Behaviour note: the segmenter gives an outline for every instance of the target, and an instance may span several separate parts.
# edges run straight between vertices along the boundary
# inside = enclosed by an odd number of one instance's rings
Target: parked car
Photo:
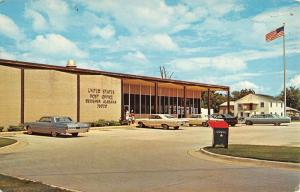
[[[269,124],[280,125],[282,123],[290,123],[291,121],[292,120],[288,117],[282,117],[276,114],[262,114],[260,115],[252,115],[251,117],[247,117],[245,120],[245,124],[247,125],[260,124]]]
[[[56,136],[60,134],[72,134],[73,137],[78,136],[79,133],[84,133],[89,131],[89,125],[84,123],[74,123],[70,117],[60,116],[43,116],[45,117],[41,117],[39,121],[25,123],[24,126],[26,129],[28,134],[39,133],[50,134],[55,137]]]
[[[200,126],[208,127],[208,122],[209,118],[211,120],[218,120],[220,119],[215,119],[211,116],[200,114],[192,114],[190,118],[186,118],[186,120],[188,120],[189,127],[190,126],[195,126],[193,125]]]
[[[179,127],[185,125],[189,121],[185,120],[176,118],[171,115],[167,114],[153,114],[147,119],[139,119],[138,122],[139,127],[149,127],[156,128],[161,127],[164,129],[168,129],[171,127],[173,127],[175,129],[179,129]]]
[[[238,122],[237,117],[234,117],[228,114],[214,114],[210,116],[215,119],[222,119],[228,123],[228,125],[233,126],[235,126]]]

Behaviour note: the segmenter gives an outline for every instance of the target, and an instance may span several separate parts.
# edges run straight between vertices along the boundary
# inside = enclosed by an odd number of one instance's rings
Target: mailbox
[[[216,147],[217,145],[221,145],[225,147],[226,148],[228,148],[228,144],[229,130],[227,122],[218,120],[209,120],[208,122],[209,126],[213,129],[213,136],[212,147]]]

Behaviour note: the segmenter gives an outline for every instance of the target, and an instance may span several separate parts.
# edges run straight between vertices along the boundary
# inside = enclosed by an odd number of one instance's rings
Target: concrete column
[[[186,107],[186,86],[184,86],[184,102],[183,100],[184,104],[184,118],[187,118]]]
[[[124,112],[125,114],[124,109],[124,82],[122,78],[121,81],[121,120],[125,120],[125,115]]]
[[[228,88],[227,93],[227,114],[231,113],[230,112],[230,88]]]
[[[208,115],[211,115],[210,110],[211,101],[210,96],[210,90],[209,88],[207,92],[208,94],[207,100],[208,108]]]

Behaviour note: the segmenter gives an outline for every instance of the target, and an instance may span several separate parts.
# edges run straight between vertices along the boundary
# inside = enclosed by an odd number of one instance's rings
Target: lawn
[[[253,145],[239,145],[235,144],[233,145],[229,145],[228,149],[222,148],[205,147],[204,149],[210,152],[224,155],[240,157],[251,158],[265,160],[276,161],[287,162],[300,163],[300,147],[275,146]]]
[[[23,180],[18,179],[13,177],[7,176],[0,174],[0,191],[2,190],[3,192],[7,191],[12,192],[68,192],[68,190],[64,190],[46,185],[38,182],[34,182]]]
[[[0,148],[5,146],[10,145],[17,142],[16,140],[7,138],[0,138]]]

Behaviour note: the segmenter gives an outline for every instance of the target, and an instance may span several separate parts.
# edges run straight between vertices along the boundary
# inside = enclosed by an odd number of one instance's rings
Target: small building
[[[291,117],[291,119],[299,120],[300,118],[300,111],[296,109],[290,107],[286,107],[286,110],[287,116]]]
[[[235,115],[233,116],[242,117],[248,117],[252,115],[259,114],[277,114],[281,116],[284,116],[284,102],[278,100],[273,97],[268,95],[258,94],[249,94],[235,101],[231,101],[230,104],[230,112]],[[227,102],[221,104],[219,113],[223,114],[228,112],[227,111]]]
[[[188,117],[192,114],[197,114],[202,113],[201,108],[202,96],[204,92],[219,91],[224,91],[229,94],[229,86],[216,85],[178,80],[164,79],[153,77],[143,76],[77,68],[75,62],[71,62],[66,66],[59,66],[18,61],[0,59],[0,126],[8,127],[10,125],[16,125],[26,122],[35,121],[42,116],[57,115],[70,116],[74,121],[91,122],[101,119],[108,120],[116,120],[123,119],[127,111],[133,111],[136,118],[144,118],[156,113],[167,114],[171,114],[178,117]],[[207,113],[211,112],[209,104]],[[208,97],[208,103],[210,103],[210,97]]]

